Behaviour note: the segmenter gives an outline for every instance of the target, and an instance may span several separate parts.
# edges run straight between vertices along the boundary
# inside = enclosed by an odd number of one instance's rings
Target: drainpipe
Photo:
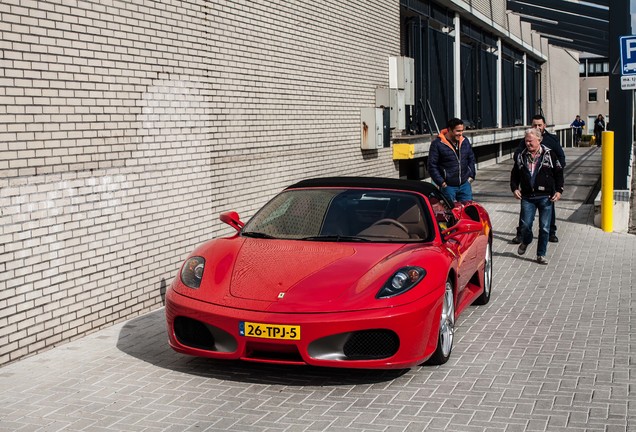
[[[528,86],[527,79],[527,55],[525,52],[523,55],[523,111],[522,109],[523,115],[522,124],[526,125],[528,115],[527,110],[527,84]]]
[[[461,94],[461,72],[462,68],[461,61],[461,38],[460,17],[458,13],[455,13],[453,25],[454,25],[454,50],[453,54],[454,58],[454,112],[456,117],[462,119]]]
[[[497,102],[496,114],[497,118],[497,127],[502,129],[502,71],[503,63],[502,59],[503,55],[501,38],[498,38],[497,43],[497,50],[498,54],[497,65]]]

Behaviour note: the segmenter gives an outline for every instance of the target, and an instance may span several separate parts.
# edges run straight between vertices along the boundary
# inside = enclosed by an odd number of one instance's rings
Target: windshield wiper
[[[250,232],[241,232],[241,235],[247,237],[256,238],[269,239],[273,239],[277,238],[273,236],[265,233],[252,231]]]
[[[327,235],[323,236],[311,236],[302,238],[301,240],[314,241],[333,241],[337,242],[341,241],[364,242],[369,242],[370,240],[366,238],[354,236],[332,235]]]

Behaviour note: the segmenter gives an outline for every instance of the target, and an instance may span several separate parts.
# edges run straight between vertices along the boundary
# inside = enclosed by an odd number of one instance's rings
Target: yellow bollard
[[[614,195],[614,131],[604,131],[602,134],[602,167],[601,190],[601,227],[604,232],[613,232],[613,217]]]

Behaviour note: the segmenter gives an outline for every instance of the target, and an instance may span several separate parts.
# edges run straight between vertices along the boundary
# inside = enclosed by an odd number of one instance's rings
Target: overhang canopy
[[[586,0],[582,3],[565,0],[507,0],[507,9],[520,15],[522,21],[530,23],[532,29],[536,31],[546,38],[550,44],[568,49],[595,54],[604,57],[609,57],[609,0]]]

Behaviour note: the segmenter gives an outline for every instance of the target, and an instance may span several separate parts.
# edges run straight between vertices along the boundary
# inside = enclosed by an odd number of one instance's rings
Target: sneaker
[[[546,265],[548,264],[548,260],[543,256],[537,256],[536,260],[538,264]]]
[[[512,244],[521,244],[521,237],[519,236],[515,236],[511,241]]]
[[[518,248],[518,254],[520,255],[524,255],[526,251],[528,245],[526,244],[521,243]]]
[[[559,241],[558,237],[554,234],[553,234],[549,236],[549,242],[555,243],[559,242]]]

